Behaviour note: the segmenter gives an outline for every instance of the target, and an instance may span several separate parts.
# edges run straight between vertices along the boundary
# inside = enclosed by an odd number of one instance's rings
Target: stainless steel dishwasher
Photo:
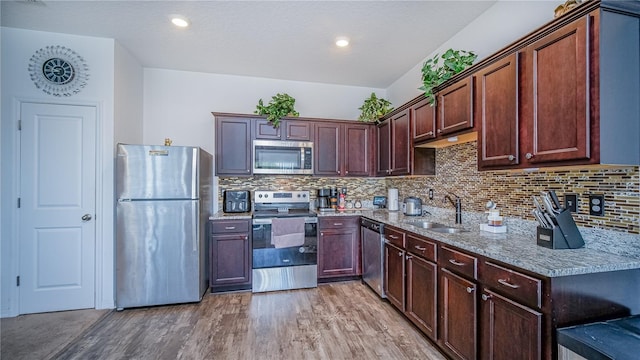
[[[362,280],[370,287],[382,298],[386,298],[383,285],[384,273],[384,265],[383,261],[384,257],[384,249],[383,228],[384,224],[365,218],[361,218],[362,263]]]

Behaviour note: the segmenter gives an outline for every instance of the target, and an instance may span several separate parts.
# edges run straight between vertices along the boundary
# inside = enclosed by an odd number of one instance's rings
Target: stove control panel
[[[264,191],[258,190],[254,192],[254,203],[302,203],[309,202],[309,191]]]

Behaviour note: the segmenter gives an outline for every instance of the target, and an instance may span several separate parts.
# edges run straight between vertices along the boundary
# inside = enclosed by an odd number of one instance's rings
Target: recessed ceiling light
[[[335,44],[339,47],[345,47],[349,45],[349,41],[348,38],[342,37],[338,38],[337,37]]]
[[[189,22],[187,18],[183,16],[179,15],[171,15],[171,21],[175,26],[184,28],[189,26]]]

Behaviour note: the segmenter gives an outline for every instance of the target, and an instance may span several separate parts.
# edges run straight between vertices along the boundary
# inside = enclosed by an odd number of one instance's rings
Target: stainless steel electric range
[[[254,210],[252,224],[252,243],[253,269],[252,292],[261,292],[302,288],[317,287],[317,243],[318,239],[317,228],[317,214],[309,210],[309,191],[254,191]]]

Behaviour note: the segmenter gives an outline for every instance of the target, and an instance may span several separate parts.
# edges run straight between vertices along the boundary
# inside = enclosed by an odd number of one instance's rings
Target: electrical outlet
[[[589,214],[593,216],[604,216],[604,195],[589,195]]]
[[[433,200],[434,196],[434,192],[433,189],[429,189],[428,192],[428,198],[431,200]]]
[[[564,207],[573,213],[576,213],[578,208],[578,198],[577,194],[565,194],[564,197]]]

